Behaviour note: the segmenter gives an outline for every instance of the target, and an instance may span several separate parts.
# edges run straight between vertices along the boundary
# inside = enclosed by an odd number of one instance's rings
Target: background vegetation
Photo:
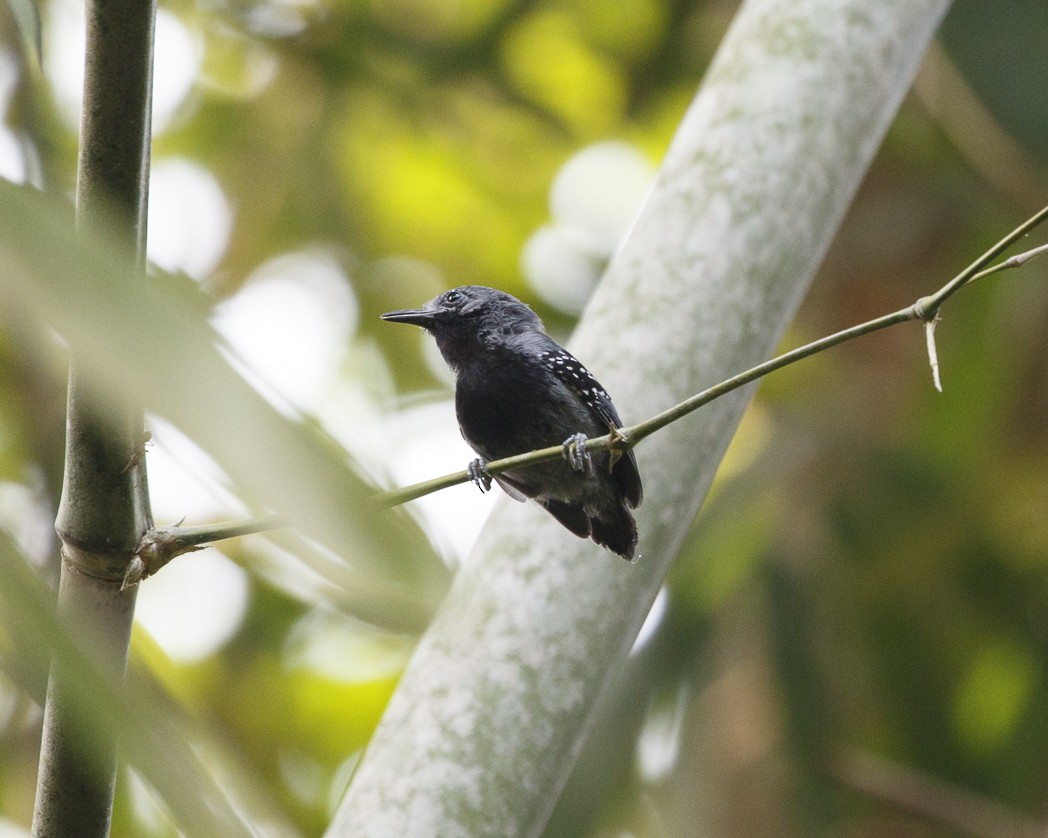
[[[1038,263],[967,290],[938,329],[945,393],[933,392],[916,329],[877,335],[779,374],[761,389],[621,686],[611,700],[549,829],[559,834],[935,835],[1042,833],[1048,763],[1044,629],[1048,613],[1048,404],[1045,266]],[[454,283],[484,281],[528,299],[562,338],[694,91],[736,4],[634,0],[523,3],[410,0],[396,3],[166,3],[159,22],[151,235],[158,283],[201,306],[215,306],[214,322],[237,352],[262,370],[264,392],[288,414],[308,413],[379,480],[404,482],[463,466],[445,381],[417,333],[378,323],[378,312],[416,304]],[[345,743],[365,744],[441,583],[433,580],[379,618],[320,557],[300,562],[301,545],[250,539],[180,559],[143,586],[131,667],[142,684],[164,687],[164,707],[228,774],[255,788],[275,812],[273,834],[322,833],[355,760]],[[793,344],[899,307],[935,287],[1046,200],[1046,11],[1033,0],[998,6],[957,2],[855,205],[787,343]],[[63,400],[62,349],[0,313],[0,521],[42,576],[53,579],[57,566],[51,526],[61,483]],[[0,170],[10,179],[69,195],[75,181],[76,119],[70,114],[68,25],[78,10],[57,0],[44,8],[44,73],[37,72],[6,17],[0,64]],[[0,693],[0,807],[15,835],[31,818],[45,666],[22,647],[8,607],[0,640],[5,676]],[[241,506],[216,466],[159,424],[149,458],[158,518],[198,523],[239,513]],[[426,506],[416,516],[450,566],[459,561],[486,503],[465,486]],[[121,771],[113,835],[173,835],[165,810],[136,773]],[[421,446],[441,450],[409,471]]]

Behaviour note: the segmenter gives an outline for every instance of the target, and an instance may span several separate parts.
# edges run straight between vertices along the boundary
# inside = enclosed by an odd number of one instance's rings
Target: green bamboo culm
[[[140,405],[101,400],[85,365],[78,363],[77,346],[70,346],[65,472],[56,528],[62,543],[62,563],[58,602],[59,617],[92,654],[103,673],[118,681],[125,674],[136,590],[120,588],[124,574],[151,519],[142,446],[143,414]],[[86,7],[87,47],[78,169],[76,223],[81,235],[105,234],[111,242],[121,243],[141,272],[145,258],[155,0],[88,0]],[[82,838],[102,838],[109,833],[116,773],[116,744],[105,718],[87,717],[75,680],[53,661],[48,686],[32,832],[38,838],[78,835]]]

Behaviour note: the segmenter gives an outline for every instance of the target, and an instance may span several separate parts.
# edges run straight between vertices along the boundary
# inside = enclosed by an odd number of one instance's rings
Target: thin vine
[[[587,449],[591,451],[621,451],[635,446],[645,438],[718,398],[784,367],[851,340],[898,324],[917,321],[925,324],[929,362],[936,388],[942,391],[933,332],[943,304],[958,291],[976,281],[1005,270],[1021,267],[1033,259],[1048,253],[1048,244],[1039,246],[992,265],[992,261],[1048,218],[1047,206],[1007,235],[937,291],[902,309],[845,329],[777,356],[710,387],[642,422],[587,440]],[[279,528],[286,525],[274,515],[246,521],[196,527],[153,528],[143,539],[137,556],[124,579],[124,586],[133,585],[150,575],[176,556],[222,539]],[[398,489],[378,493],[374,498],[379,505],[393,507],[473,479],[468,471],[463,470]],[[518,468],[554,460],[563,456],[563,446],[557,445],[486,463],[485,470],[493,476]]]
[[[955,293],[973,282],[1004,270],[1021,267],[1031,260],[1048,252],[1048,245],[1039,246],[992,265],[994,259],[1048,218],[1047,206],[1007,235],[937,291],[900,310],[851,327],[799,347],[762,363],[723,381],[638,424],[614,430],[610,434],[586,440],[589,451],[622,450],[634,447],[643,439],[714,400],[728,393],[798,361],[856,338],[902,323],[918,321],[925,323],[929,361],[936,388],[941,391],[937,354],[934,341],[934,331],[942,305]],[[377,500],[385,506],[396,506],[472,479],[468,471],[464,470],[402,488],[379,493]],[[484,467],[492,477],[513,469],[554,460],[564,455],[562,446],[558,445],[489,462]]]

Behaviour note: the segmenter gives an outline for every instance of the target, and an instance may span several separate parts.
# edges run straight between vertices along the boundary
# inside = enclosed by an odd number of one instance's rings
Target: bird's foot
[[[483,493],[489,491],[491,487],[492,479],[486,470],[486,463],[482,458],[478,458],[469,463],[468,470],[469,476],[474,485]]]
[[[593,474],[593,467],[592,460],[586,448],[587,436],[581,433],[575,433],[563,442],[564,456],[568,461],[574,471],[589,475]]]

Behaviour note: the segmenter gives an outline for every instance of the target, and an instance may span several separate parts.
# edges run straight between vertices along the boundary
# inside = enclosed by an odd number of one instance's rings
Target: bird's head
[[[432,333],[443,356],[452,368],[457,369],[480,353],[511,340],[515,336],[531,332],[544,332],[541,320],[528,306],[509,294],[484,286],[470,285],[448,290],[418,309],[394,311],[380,315],[384,320],[418,325]]]

